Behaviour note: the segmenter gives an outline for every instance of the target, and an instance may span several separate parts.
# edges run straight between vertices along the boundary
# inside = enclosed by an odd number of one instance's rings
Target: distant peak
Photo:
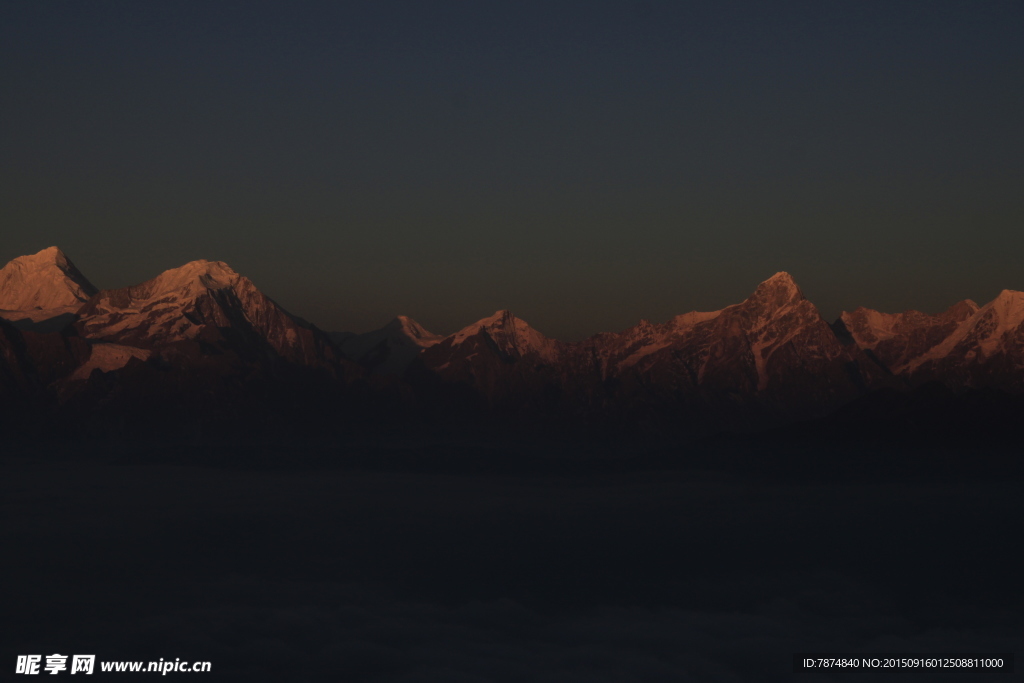
[[[1015,290],[1002,290],[998,295],[983,307],[990,308],[993,306],[999,306],[1003,307],[1010,306],[1016,307],[1024,305],[1024,292],[1019,292]]]
[[[223,280],[227,284],[240,276],[229,265],[221,261],[208,261],[204,259],[199,259],[185,264],[177,268],[169,269],[159,277],[171,275],[187,277],[207,277],[217,281]]]
[[[946,318],[951,318],[957,320],[962,320],[970,317],[980,310],[980,306],[972,300],[966,299],[950,306],[947,310],[940,315]]]
[[[786,286],[797,287],[796,283],[792,275],[785,271],[781,271],[776,273],[762,283],[763,285],[770,284],[778,286]]]
[[[52,246],[35,253],[34,258],[56,262],[66,262],[67,260],[66,256],[58,246]]]
[[[469,336],[476,334],[483,330],[494,332],[507,332],[513,334],[532,334],[539,335],[527,322],[517,317],[509,309],[500,309],[490,316],[479,320],[461,330],[454,335],[457,344]]]
[[[17,257],[0,269],[0,308],[11,310],[44,309],[75,306],[89,299],[98,291],[57,246],[51,246],[34,254]]]
[[[508,309],[500,309],[487,318],[481,320],[478,324],[483,324],[492,325],[498,323],[502,323],[516,320],[517,319],[513,313]]]
[[[224,262],[199,259],[165,271],[155,278],[132,289],[132,296],[138,298],[146,298],[157,295],[192,289],[196,286],[207,289],[224,289],[232,287],[239,283],[243,278]]]
[[[778,272],[771,277],[759,284],[748,301],[772,308],[779,308],[804,299],[802,292],[791,275],[786,272]]]
[[[490,316],[482,319],[462,329],[449,337],[452,346],[457,346],[476,335],[485,334],[497,345],[501,352],[510,357],[520,357],[531,352],[537,352],[547,358],[553,353],[554,343],[521,319],[516,317],[509,309],[500,309]]]
[[[502,309],[489,316],[481,319],[464,328],[455,334],[461,339],[483,330],[507,328],[511,329],[520,326],[530,327],[525,322],[518,318],[509,309]]]
[[[67,266],[69,262],[65,254],[57,246],[51,246],[40,251],[34,254],[21,256],[10,261],[8,265],[15,264],[22,264],[23,266],[38,267],[48,265],[55,265],[62,268]]]
[[[386,329],[402,334],[409,339],[421,346],[427,346],[436,343],[442,339],[442,337],[429,331],[415,320],[408,316],[403,315],[399,315],[387,325]]]
[[[989,309],[994,309],[1002,315],[1024,316],[1024,292],[1005,289],[991,302],[984,308]]]
[[[205,259],[200,259],[191,261],[178,268],[173,270],[187,271],[205,273],[224,273],[234,275],[238,275],[227,263],[220,261],[209,261]]]

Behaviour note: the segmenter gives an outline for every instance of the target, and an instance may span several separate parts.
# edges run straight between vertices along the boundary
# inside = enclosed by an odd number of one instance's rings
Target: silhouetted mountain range
[[[381,329],[364,334],[330,335],[282,309],[251,282],[222,262],[194,261],[130,288],[98,291],[58,248],[15,259],[0,270],[0,399],[21,422],[118,430],[126,422],[236,420],[246,423],[300,418],[305,426],[449,420],[509,420],[513,423],[643,430],[684,429],[694,434],[773,427],[804,419],[838,415],[879,395],[900,395],[904,413],[922,387],[939,386],[956,397],[978,391],[1008,398],[1024,393],[1024,293],[1005,291],[983,307],[966,300],[935,316],[913,311],[892,315],[858,307],[829,325],[787,272],[763,281],[746,300],[718,311],[683,313],[662,324],[642,321],[630,329],[569,343],[550,339],[508,311],[499,311],[447,336],[433,334],[405,315]]]

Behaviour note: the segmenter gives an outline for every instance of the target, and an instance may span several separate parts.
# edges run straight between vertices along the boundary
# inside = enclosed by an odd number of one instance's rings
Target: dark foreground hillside
[[[1024,594],[1020,590],[1024,481],[980,476],[966,480],[795,478],[782,474],[679,468],[597,472],[474,472],[455,466],[429,473],[413,466],[261,467],[178,465],[93,453],[7,452],[0,466],[5,599],[0,602],[4,667],[12,666],[16,654],[95,653],[100,660],[209,660],[214,673],[192,676],[213,681],[639,681],[1012,680],[994,675],[793,676],[792,654],[799,651],[970,652],[1014,651],[1024,639]],[[102,678],[131,679],[127,674],[98,674]]]

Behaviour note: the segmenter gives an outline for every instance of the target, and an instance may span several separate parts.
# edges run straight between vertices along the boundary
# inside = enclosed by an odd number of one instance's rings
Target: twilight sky
[[[506,307],[550,336],[572,339],[694,309],[716,309],[741,300],[764,278],[789,270],[828,319],[856,306],[935,312],[964,297],[984,303],[1004,288],[1024,290],[1024,6],[1020,1],[966,2],[598,2],[246,2],[4,2],[0,15],[0,262],[56,244],[100,287],[129,286],[197,257],[227,261],[287,308],[329,330],[368,331],[402,312],[443,334]]]

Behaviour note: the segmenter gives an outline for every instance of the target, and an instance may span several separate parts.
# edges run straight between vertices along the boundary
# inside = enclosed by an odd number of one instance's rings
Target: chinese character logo
[[[95,662],[95,655],[74,655],[72,661],[71,674],[80,673],[93,674]]]
[[[42,657],[41,655],[19,655],[17,658],[16,673],[21,674],[34,675],[39,674],[39,668]]]

